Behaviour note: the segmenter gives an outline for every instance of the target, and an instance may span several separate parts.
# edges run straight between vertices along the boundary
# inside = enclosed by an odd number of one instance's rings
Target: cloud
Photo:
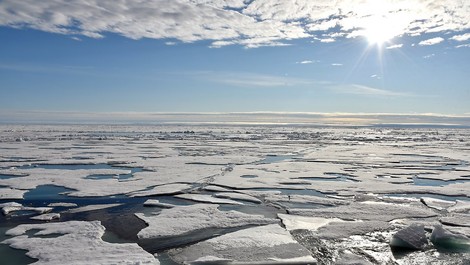
[[[388,46],[387,45],[386,49],[397,49],[403,47],[403,44],[396,44]]]
[[[341,63],[332,63],[331,66],[343,66],[343,64]]]
[[[307,60],[303,60],[305,61],[296,62],[296,64],[311,64],[315,62],[319,62],[317,61]]]
[[[290,77],[250,73],[234,72],[202,72],[200,73],[194,73],[195,77],[204,79],[210,81],[224,84],[233,86],[244,87],[268,88],[281,87],[286,87],[304,85],[310,85],[316,82],[312,80]]]
[[[429,59],[435,56],[434,52],[433,54],[429,54],[422,57],[425,59]]]
[[[429,39],[425,40],[424,40],[418,43],[418,45],[423,46],[428,46],[437,44],[442,42],[445,40],[441,37],[436,37],[434,38]]]
[[[470,39],[470,33],[465,33],[467,34],[457,35],[456,35],[450,38],[451,40],[460,41],[465,41]]]
[[[461,44],[463,45],[458,45],[454,47],[456,48],[461,48],[466,47],[470,47],[470,44]]]
[[[380,19],[392,36],[418,36],[430,33],[443,33],[470,30],[470,1],[428,0],[365,1],[361,0],[316,1],[306,0],[249,0],[151,0],[143,1],[121,0],[75,0],[71,1],[59,0],[38,1],[34,0],[2,0],[0,4],[0,25],[17,28],[29,28],[53,33],[94,38],[103,38],[108,33],[118,34],[133,39],[148,38],[152,39],[173,40],[188,43],[205,40],[211,41],[214,48],[230,45],[242,45],[248,48],[254,48],[262,46],[281,46],[288,45],[290,40],[305,38],[320,39],[321,42],[332,42],[342,38],[350,38],[363,36],[365,31],[371,24]]]
[[[350,94],[362,95],[373,96],[410,96],[410,94],[406,93],[397,92],[381,89],[379,89],[363,85],[355,84],[350,84],[346,85],[337,85],[332,88],[341,93]]]
[[[304,112],[209,112],[173,113],[151,112],[69,112],[4,110],[0,109],[0,122],[13,123],[13,124],[44,123],[51,124],[55,123],[62,124],[151,124],[223,124],[242,125],[265,124],[315,126],[321,125],[340,126],[359,125],[368,126],[372,125],[381,126],[393,125],[410,126],[470,126],[470,115],[416,114],[370,113],[326,113]]]

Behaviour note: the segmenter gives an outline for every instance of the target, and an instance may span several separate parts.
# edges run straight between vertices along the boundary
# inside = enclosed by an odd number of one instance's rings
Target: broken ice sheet
[[[459,234],[454,233],[449,231],[441,226],[442,225],[438,225],[434,227],[430,240],[436,247],[445,249],[445,250],[457,252],[466,252],[470,251],[470,239],[466,236]]]
[[[141,247],[136,244],[113,244],[101,240],[106,228],[97,221],[87,222],[81,221],[71,221],[60,223],[28,224],[20,225],[7,231],[7,235],[15,236],[2,242],[15,248],[28,250],[27,255],[31,257],[40,260],[35,264],[44,264],[55,265],[70,264],[74,265],[85,264],[159,264],[155,257],[144,251]],[[28,231],[39,230],[31,236],[27,235]]]
[[[217,262],[224,262],[236,264],[315,264],[316,260],[311,256],[310,252],[297,242],[292,237],[285,229],[276,224],[262,226],[244,229],[207,240],[182,249],[170,250],[170,254],[176,262],[187,264],[209,264],[210,261]]]
[[[427,246],[428,242],[426,237],[426,233],[423,225],[417,225],[413,224],[395,233],[390,240],[390,246],[400,248],[404,248],[408,249],[419,250],[423,249]]]
[[[224,228],[239,227],[249,225],[259,225],[279,222],[277,219],[266,218],[260,215],[254,215],[246,214],[235,211],[222,211],[218,210],[218,205],[208,204],[196,204],[187,206],[179,206],[169,209],[163,209],[158,215],[152,216],[147,216],[141,213],[136,213],[136,216],[146,222],[149,226],[141,230],[138,234],[139,239],[155,239],[169,237],[179,237],[198,230],[213,228]]]

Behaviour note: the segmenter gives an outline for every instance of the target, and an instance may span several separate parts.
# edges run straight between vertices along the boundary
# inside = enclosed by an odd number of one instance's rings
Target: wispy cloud
[[[425,59],[429,59],[435,56],[434,52],[433,54],[429,54],[422,57]]]
[[[441,37],[436,37],[434,38],[429,39],[425,40],[424,40],[418,43],[418,45],[423,46],[428,46],[437,44],[442,42],[445,40]]]
[[[470,39],[470,33],[465,33],[467,34],[457,35],[456,35],[450,38],[451,40],[460,41],[465,41]]]
[[[343,64],[341,63],[332,63],[331,66],[343,66]]]
[[[386,49],[396,49],[404,47],[403,46],[403,44],[395,44],[393,45],[387,46]]]
[[[377,16],[376,1],[350,0],[324,1],[299,0],[295,1],[281,0],[252,0],[248,1],[238,0],[152,0],[142,1],[122,0],[118,1],[108,0],[76,0],[72,1],[58,0],[39,1],[35,0],[2,0],[0,4],[0,25],[18,28],[30,28],[53,33],[94,38],[102,38],[108,33],[118,34],[133,39],[147,38],[168,40],[172,39],[186,43],[204,40],[212,41],[212,47],[220,47],[228,45],[242,45],[249,48],[264,46],[279,46],[288,45],[290,40],[305,38],[318,39],[322,42],[333,42],[341,38],[359,37]],[[448,0],[435,0],[431,3],[423,0],[398,0],[380,2],[380,18],[394,29],[394,35],[422,36],[429,33],[460,32],[470,29],[469,19],[470,1],[455,1],[450,4]],[[467,34],[453,36],[454,40],[466,39]],[[425,41],[423,45],[436,44],[436,39],[432,42]]]
[[[267,87],[265,88],[284,87],[310,85],[315,83],[315,81],[306,79],[290,77],[286,76],[281,76],[261,74],[250,73],[234,72],[206,72],[197,74],[197,78],[202,78],[209,81],[226,84],[227,85],[243,87],[255,87],[260,88]]]
[[[319,62],[319,61],[314,60],[316,61],[309,60],[306,60],[302,61],[296,62],[296,64],[310,64],[314,63]]]
[[[368,86],[356,84],[349,84],[345,85],[338,85],[333,87],[336,91],[340,93],[351,94],[361,95],[372,96],[392,96],[396,97],[411,96],[411,94],[381,89],[375,88]]]
[[[469,48],[470,46],[470,44],[461,44],[463,45],[458,45],[454,47],[457,48],[462,48],[466,47]]]

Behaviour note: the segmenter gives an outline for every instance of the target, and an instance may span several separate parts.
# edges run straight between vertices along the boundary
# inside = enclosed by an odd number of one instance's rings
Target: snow
[[[333,222],[344,222],[346,221],[336,218],[328,218],[310,217],[293,215],[283,214],[278,214],[278,216],[282,221],[288,231],[299,229],[316,230],[323,226],[325,226]]]
[[[70,209],[67,211],[65,212],[70,213],[78,213],[90,211],[99,210],[110,208],[122,205],[123,204],[97,204],[95,205],[89,205],[77,208]]]
[[[27,256],[40,260],[34,264],[60,265],[65,264],[77,265],[85,264],[159,264],[152,255],[146,252],[136,244],[114,244],[102,241],[101,238],[104,234],[105,228],[101,225],[99,221],[86,222],[80,221],[68,221],[70,222],[56,223],[30,224],[21,225],[7,231],[7,235],[15,236],[2,242],[14,248],[27,250]],[[40,230],[32,236],[25,235],[29,230]]]
[[[39,214],[41,214],[49,212],[53,210],[53,208],[49,207],[33,207],[23,206],[23,205],[19,203],[12,202],[10,203],[6,203],[0,204],[0,208],[2,208],[2,212],[4,215],[8,215],[13,212],[20,211],[33,211]]]
[[[216,193],[214,196],[219,198],[223,198],[235,200],[239,200],[251,202],[260,204],[261,202],[261,200],[260,200],[255,197],[245,194],[238,193],[232,192],[218,192],[220,193]]]
[[[179,195],[175,195],[176,198],[180,198],[194,201],[199,202],[211,203],[220,204],[242,205],[243,203],[236,201],[228,199],[217,198],[211,195],[203,194],[181,194]]]
[[[427,206],[429,207],[440,211],[448,209],[450,207],[455,205],[456,203],[457,202],[438,199],[427,197],[421,197],[421,201]]]
[[[195,261],[207,261],[209,259],[215,261],[228,261],[229,264],[295,264],[316,263],[316,260],[310,255],[309,251],[302,246],[296,241],[292,237],[287,231],[276,224],[245,229],[216,237],[190,246],[181,250],[177,249],[170,252],[171,256],[178,262],[186,264],[191,264]]]
[[[395,219],[410,218],[421,218],[438,216],[436,213],[420,205],[407,205],[388,203],[362,202],[355,202],[348,205],[343,205],[334,207],[315,209],[289,209],[290,214],[306,216],[312,216],[330,218],[338,218],[346,220],[364,220],[387,221],[391,221]]]
[[[190,232],[210,228],[222,228],[239,227],[249,225],[259,225],[263,224],[276,223],[276,219],[266,218],[260,215],[251,215],[242,213],[235,211],[221,211],[217,209],[219,205],[205,204],[197,204],[188,206],[179,206],[169,209],[163,209],[158,215],[152,216],[147,216],[138,212],[136,216],[146,222],[149,226],[143,229],[137,235],[141,239],[182,236]]]
[[[22,190],[10,188],[0,188],[0,199],[4,200],[9,199],[23,199],[23,195],[28,191],[26,190]]]
[[[60,213],[46,213],[48,214],[44,214],[36,216],[31,217],[30,219],[35,220],[45,221],[49,221],[53,220],[60,219]]]
[[[166,195],[170,195],[180,193],[193,187],[191,186],[193,185],[176,183],[174,184],[162,185],[153,187],[153,188],[145,190],[132,192],[128,194],[131,197],[142,197],[149,196]]]

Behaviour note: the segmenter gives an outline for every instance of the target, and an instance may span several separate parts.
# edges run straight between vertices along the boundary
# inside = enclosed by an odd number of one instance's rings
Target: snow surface
[[[27,256],[40,260],[33,264],[63,265],[64,264],[131,264],[160,264],[152,255],[146,252],[136,244],[111,244],[100,239],[104,235],[105,229],[98,221],[87,222],[79,221],[71,221],[60,223],[28,224],[21,225],[7,231],[7,235],[15,236],[2,242],[14,248],[27,250]],[[25,235],[29,230],[40,230],[32,236]]]
[[[226,204],[241,205],[244,203],[228,199],[218,198],[211,195],[201,194],[181,194],[179,195],[175,195],[176,198],[180,198],[184,199],[191,200],[198,202],[208,203],[221,204]]]
[[[297,264],[316,263],[316,260],[310,255],[309,251],[302,246],[296,241],[292,237],[285,229],[276,224],[245,229],[217,237],[201,242],[180,250],[171,251],[171,256],[178,262],[186,264],[191,264],[196,261],[229,261],[234,264]]]
[[[233,211],[222,211],[218,210],[218,205],[206,204],[197,204],[188,206],[179,206],[169,209],[163,209],[158,215],[152,216],[147,216],[138,212],[136,216],[146,222],[149,226],[143,229],[138,233],[138,237],[142,239],[182,236],[193,231],[210,228],[224,228],[239,227],[249,225],[259,225],[279,222],[278,220],[266,218],[260,215],[251,215]]]

